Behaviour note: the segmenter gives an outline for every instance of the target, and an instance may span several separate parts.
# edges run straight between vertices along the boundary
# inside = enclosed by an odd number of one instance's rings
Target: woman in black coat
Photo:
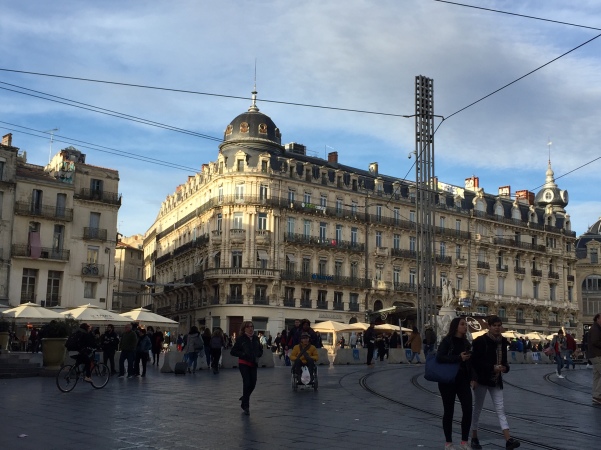
[[[462,440],[460,449],[467,448],[472,418],[472,396],[470,383],[475,377],[470,364],[471,346],[466,336],[467,332],[467,324],[464,318],[456,317],[451,322],[448,333],[440,343],[436,357],[437,361],[441,363],[460,363],[460,367],[453,383],[438,383],[443,403],[443,428],[447,447],[452,447],[452,426],[455,402],[455,396],[459,399],[462,409],[461,432]]]
[[[254,324],[250,321],[243,321],[239,335],[236,339],[234,346],[230,352],[232,356],[238,357],[238,365],[243,381],[243,394],[241,398],[241,407],[246,415],[249,415],[249,404],[250,396],[255,388],[257,380],[257,375],[258,359],[263,355],[263,348],[258,338],[254,333]]]

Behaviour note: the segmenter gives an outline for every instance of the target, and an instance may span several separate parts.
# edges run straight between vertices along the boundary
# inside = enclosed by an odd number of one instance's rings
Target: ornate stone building
[[[222,328],[228,332],[236,332],[242,320],[254,320],[257,328],[275,334],[295,319],[306,317],[313,322],[331,319],[344,322],[364,321],[367,311],[395,312],[410,325],[415,320],[417,301],[415,198],[414,182],[380,174],[377,162],[363,170],[339,163],[336,151],[329,154],[327,160],[307,155],[305,147],[296,143],[282,145],[280,131],[270,117],[260,112],[254,99],[250,109],[234,119],[226,128],[216,160],[202,165],[202,170],[183,184],[163,202],[156,220],[144,237],[145,276],[157,312],[180,321],[182,332],[192,325]],[[462,310],[503,316],[511,329],[549,331],[578,312],[574,289],[575,239],[565,208],[568,194],[557,187],[549,164],[546,186],[537,194],[520,190],[517,198],[510,198],[510,187],[500,188],[498,196],[484,193],[475,177],[467,179],[464,187],[452,186],[436,181],[437,199],[435,218],[435,264],[439,305],[445,285],[445,300]]]
[[[576,266],[577,282],[580,287],[580,312],[581,310],[580,322],[583,328],[579,328],[579,332],[585,331],[592,325],[594,315],[601,312],[601,265],[599,261],[599,254],[601,254],[601,217],[581,236],[577,239],[577,254],[578,260]]]

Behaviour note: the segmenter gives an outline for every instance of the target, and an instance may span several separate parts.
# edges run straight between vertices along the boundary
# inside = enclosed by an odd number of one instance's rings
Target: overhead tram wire
[[[524,18],[542,21],[557,24],[564,25],[592,30],[601,31],[601,28],[594,27],[577,24],[550,19],[516,13],[471,5],[445,0],[433,0],[436,2],[450,4],[450,5],[463,7],[481,10],[491,12],[508,15]]]

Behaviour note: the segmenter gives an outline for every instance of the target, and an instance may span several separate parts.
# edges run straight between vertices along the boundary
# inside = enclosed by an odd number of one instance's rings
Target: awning
[[[264,260],[269,260],[267,252],[264,250],[257,250],[257,254],[259,259]]]
[[[296,259],[294,254],[286,254],[286,256],[290,262],[295,263],[296,263]]]

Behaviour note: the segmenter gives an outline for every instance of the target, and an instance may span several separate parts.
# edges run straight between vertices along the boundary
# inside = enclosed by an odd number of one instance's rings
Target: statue
[[[453,290],[452,284],[450,280],[444,280],[442,286],[442,306],[445,307],[451,307],[454,300],[454,288]]]

